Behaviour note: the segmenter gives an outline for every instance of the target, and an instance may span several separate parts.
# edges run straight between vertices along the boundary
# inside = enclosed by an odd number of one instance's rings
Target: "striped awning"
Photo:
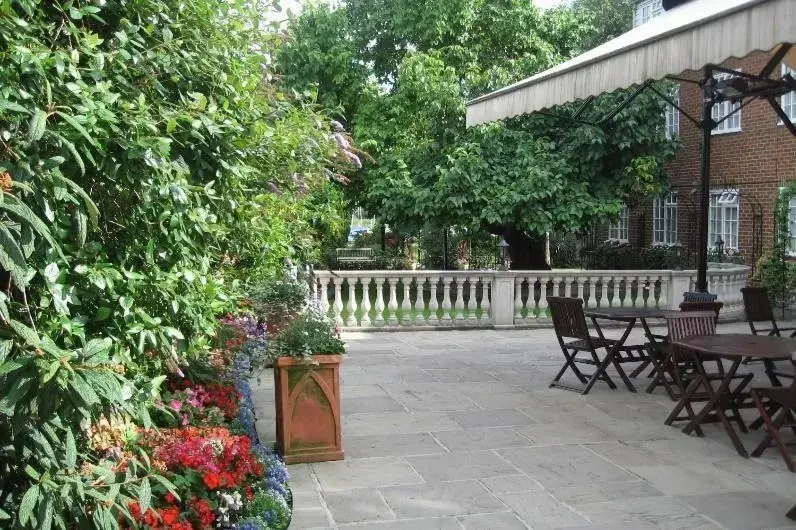
[[[515,84],[482,96],[467,103],[467,125],[471,126],[533,112],[638,84],[691,70],[698,70],[708,64],[720,64],[730,57],[742,58],[755,51],[769,51],[784,43],[796,43],[796,0],[695,0],[685,3],[584,54]],[[785,58],[786,63],[796,68],[796,47]]]

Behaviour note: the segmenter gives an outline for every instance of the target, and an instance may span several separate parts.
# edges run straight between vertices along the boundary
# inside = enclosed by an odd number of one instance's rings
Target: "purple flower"
[[[363,167],[360,158],[355,154],[349,151],[343,151],[346,156],[356,167],[361,169]]]
[[[269,181],[267,184],[269,189],[274,193],[282,195],[282,192],[278,186],[272,181]]]
[[[334,130],[338,132],[342,132],[344,131],[344,127],[340,122],[336,120],[331,120],[331,124]]]
[[[343,150],[347,150],[351,148],[351,146],[347,138],[343,134],[335,132],[333,136],[339,147]]]

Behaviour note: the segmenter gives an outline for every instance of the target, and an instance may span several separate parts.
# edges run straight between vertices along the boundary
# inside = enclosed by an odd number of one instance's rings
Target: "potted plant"
[[[310,310],[297,317],[293,323],[269,340],[267,352],[274,365],[276,414],[277,450],[288,464],[340,460],[344,457],[341,432],[339,368],[344,351],[344,345],[335,326],[319,310]]]
[[[308,295],[308,287],[305,283],[290,279],[283,279],[269,282],[252,292],[250,298],[252,308],[265,323],[269,333],[277,333],[288,326],[306,306]]]

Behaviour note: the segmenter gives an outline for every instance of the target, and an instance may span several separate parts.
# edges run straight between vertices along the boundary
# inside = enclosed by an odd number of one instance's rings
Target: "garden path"
[[[707,425],[705,438],[689,437],[662,422],[673,404],[659,391],[652,395],[611,390],[600,382],[588,396],[548,388],[548,383],[563,361],[552,329],[513,331],[476,330],[470,331],[347,333],[349,354],[341,367],[345,461],[290,466],[295,503],[293,529],[325,528],[390,530],[463,529],[722,529],[796,529],[785,514],[796,501],[796,473],[789,473],[774,448],[761,458],[741,459],[719,426]],[[273,382],[269,372],[254,386],[261,437],[274,439]],[[721,324],[719,332],[748,332],[746,324]],[[763,434],[755,431],[743,439],[752,448]]]

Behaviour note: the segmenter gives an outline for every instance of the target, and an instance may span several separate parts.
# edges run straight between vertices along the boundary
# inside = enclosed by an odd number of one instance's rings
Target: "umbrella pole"
[[[700,193],[700,211],[698,228],[697,253],[697,275],[696,290],[700,292],[707,292],[708,229],[710,201],[711,142],[714,125],[712,117],[712,110],[714,103],[713,80],[713,69],[711,65],[707,65],[704,69],[704,77],[702,81],[703,97],[703,103],[701,127],[702,133],[701,168]]]

